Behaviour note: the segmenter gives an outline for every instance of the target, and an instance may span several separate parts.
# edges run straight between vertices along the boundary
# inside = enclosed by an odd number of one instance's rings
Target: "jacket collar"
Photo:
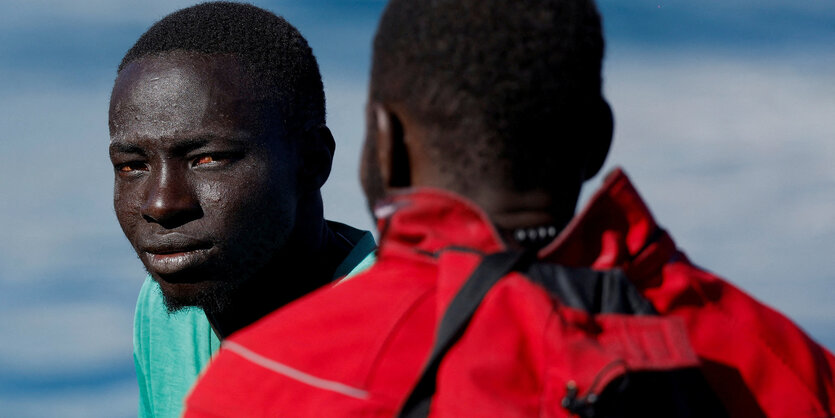
[[[538,252],[539,259],[569,266],[599,269],[623,268],[634,281],[651,275],[675,253],[675,245],[669,236],[657,224],[648,208],[622,169],[616,168],[606,178],[603,184],[580,213],[574,217],[554,241]],[[410,190],[394,196],[376,207],[375,212],[381,237],[380,252],[383,257],[387,252],[408,250],[426,255],[433,255],[451,247],[465,248],[484,253],[490,253],[505,250],[506,246],[486,215],[473,202],[450,192],[436,189],[422,188]]]

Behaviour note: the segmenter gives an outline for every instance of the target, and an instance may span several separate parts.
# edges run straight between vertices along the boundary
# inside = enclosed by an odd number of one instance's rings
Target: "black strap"
[[[401,409],[399,416],[405,418],[427,417],[432,397],[435,393],[436,377],[440,363],[448,350],[455,344],[468,324],[472,316],[485,296],[497,281],[511,271],[520,263],[526,253],[521,251],[509,251],[489,255],[485,257],[453,299],[440,322],[432,352],[420,378]]]

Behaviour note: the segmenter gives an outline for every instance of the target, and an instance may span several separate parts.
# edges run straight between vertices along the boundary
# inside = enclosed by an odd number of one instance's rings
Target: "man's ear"
[[[327,126],[320,125],[306,131],[303,138],[300,146],[301,152],[301,178],[304,185],[309,186],[311,190],[319,190],[328,178],[331,170],[335,148],[335,142],[331,132]]]
[[[590,147],[587,151],[587,159],[584,174],[584,180],[588,180],[595,176],[601,169],[605,161],[609,151],[613,137],[614,119],[612,111],[605,99],[601,98],[594,111],[596,113],[593,119],[594,124],[591,128],[591,136]]]
[[[376,142],[377,158],[380,166],[381,178],[384,187],[388,189],[410,187],[412,183],[411,178],[411,168],[408,149],[405,142],[405,134],[402,120],[395,112],[381,104],[374,103],[371,110],[374,116]]]

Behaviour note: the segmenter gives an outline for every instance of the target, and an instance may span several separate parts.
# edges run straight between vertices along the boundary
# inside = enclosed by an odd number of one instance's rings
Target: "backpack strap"
[[[504,276],[519,266],[529,253],[517,250],[491,254],[484,258],[455,296],[441,319],[436,338],[430,357],[418,381],[400,411],[399,417],[406,418],[428,417],[431,401],[436,389],[436,377],[440,363],[449,349],[454,345],[463,333],[474,313],[489,290]]]

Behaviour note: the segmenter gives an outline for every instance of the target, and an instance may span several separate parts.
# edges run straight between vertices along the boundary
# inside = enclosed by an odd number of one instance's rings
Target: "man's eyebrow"
[[[145,150],[137,145],[116,141],[111,142],[109,148],[111,153],[116,152],[128,154],[133,154],[146,155]]]
[[[170,140],[170,148],[173,153],[186,153],[192,150],[200,148],[213,142],[217,142],[230,143],[238,145],[244,145],[250,142],[244,134],[240,137],[230,136],[217,136],[209,134],[192,137],[181,138]]]

